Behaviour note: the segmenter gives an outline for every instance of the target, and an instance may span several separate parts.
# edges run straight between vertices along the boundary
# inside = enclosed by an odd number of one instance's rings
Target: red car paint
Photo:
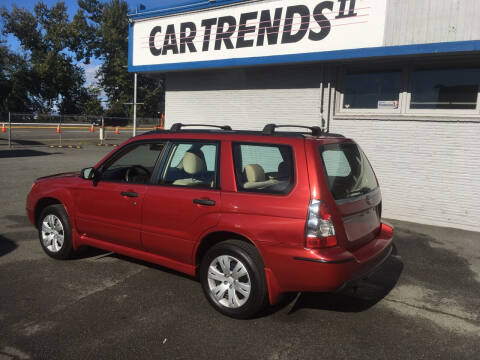
[[[315,136],[294,137],[212,132],[160,132],[135,137],[127,141],[99,162],[96,168],[125,146],[137,141],[148,140],[198,139],[216,141],[220,144],[220,189],[205,189],[139,184],[103,182],[93,183],[80,177],[78,173],[61,174],[38,179],[27,197],[27,211],[30,221],[35,225],[43,207],[54,202],[64,204],[71,223],[74,249],[85,244],[159,264],[194,276],[201,260],[197,255],[203,240],[214,234],[233,234],[253,243],[261,255],[264,263],[270,303],[274,303],[280,293],[294,291],[324,292],[337,290],[349,281],[369,272],[390,253],[394,229],[385,223],[371,224],[363,222],[356,215],[373,205],[377,206],[382,201],[379,189],[370,196],[362,196],[346,202],[336,201],[329,190],[318,149],[321,145],[354,142],[343,137]],[[293,189],[287,195],[242,192],[237,191],[232,152],[232,142],[284,144],[293,148],[295,177]],[[336,233],[337,246],[320,249],[305,249],[305,231],[308,206],[311,199],[322,199],[329,208]],[[215,206],[204,206],[191,202],[197,198],[215,200]],[[138,193],[138,197],[132,198],[119,194],[126,191]],[[353,237],[359,241],[350,241]]]

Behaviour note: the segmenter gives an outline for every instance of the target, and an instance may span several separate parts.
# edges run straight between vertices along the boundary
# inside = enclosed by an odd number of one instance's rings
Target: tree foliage
[[[31,90],[34,85],[35,80],[26,60],[21,56],[10,51],[3,41],[0,44],[0,113],[6,113],[7,111],[22,112],[31,112],[39,106],[35,102],[35,98],[30,94]]]
[[[78,0],[79,11],[70,20],[65,3],[61,1],[49,7],[40,0],[35,6],[33,12],[14,5],[10,11],[4,7],[0,8],[0,18],[2,22],[2,34],[12,34],[21,45],[21,53],[13,53],[5,44],[0,42],[0,110],[45,113],[55,111],[66,114],[91,114],[104,111],[100,99],[102,89],[108,100],[106,113],[113,115],[129,115],[131,108],[123,104],[133,101],[133,74],[127,72],[128,48],[128,24],[127,20],[128,6],[125,0],[111,0],[107,2],[96,0]],[[139,116],[153,116],[158,115],[164,92],[162,80],[138,76],[138,101],[146,104],[138,108]],[[92,60],[100,64],[97,76],[98,88],[86,87],[85,73],[81,63],[90,64]]]
[[[39,1],[35,6],[33,12],[14,6],[10,12],[4,7],[0,9],[0,16],[3,21],[3,34],[13,34],[18,40],[23,50],[23,54],[14,54],[9,58],[11,71],[9,75],[10,80],[17,91],[8,96],[8,110],[19,111],[50,112],[56,110],[77,113],[82,111],[82,104],[77,101],[81,98],[85,81],[83,69],[73,61],[70,51],[72,27],[68,18],[66,6],[62,1],[50,7]],[[30,100],[12,104],[15,97]]]
[[[109,113],[113,115],[128,115],[131,109],[122,105],[133,101],[133,74],[128,72],[126,68],[128,61],[128,24],[127,20],[128,6],[125,0],[112,0],[106,3],[102,3],[97,0],[79,0],[78,4],[80,8],[74,19],[78,24],[82,24],[83,39],[85,47],[78,50],[77,57],[81,56],[88,61],[90,57],[94,56],[102,61],[98,75],[99,84],[106,94],[109,101]],[[137,101],[145,103],[138,108],[138,115],[152,117],[158,115],[164,92],[164,81],[160,79],[155,79],[139,76],[137,86]]]

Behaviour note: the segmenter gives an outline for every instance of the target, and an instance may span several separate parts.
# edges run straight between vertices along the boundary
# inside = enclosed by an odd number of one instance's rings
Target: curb
[[[98,146],[102,146],[109,147],[109,146],[116,147],[119,145],[117,144],[95,144]]]

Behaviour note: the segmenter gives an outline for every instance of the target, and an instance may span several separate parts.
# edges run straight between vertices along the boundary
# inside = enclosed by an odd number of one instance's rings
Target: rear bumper
[[[265,269],[269,290],[270,302],[274,303],[278,295],[283,292],[299,291],[310,292],[331,292],[343,288],[352,282],[365,277],[381,265],[392,252],[393,227],[383,222],[379,235],[367,244],[352,252],[336,247],[317,251],[306,249],[273,247],[267,250],[266,263],[270,266]]]
[[[348,280],[335,290],[335,292],[339,292],[346,289],[347,288],[353,288],[357,286],[360,281],[367,279],[373,274],[379,270],[385,262],[390,256],[392,253],[393,247],[392,245],[387,248],[389,250],[388,251],[382,259],[371,268],[367,270],[367,271],[356,276],[355,277]]]

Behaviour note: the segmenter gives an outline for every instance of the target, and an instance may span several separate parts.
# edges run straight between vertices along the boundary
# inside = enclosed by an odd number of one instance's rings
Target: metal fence
[[[0,147],[6,146],[10,148],[41,145],[77,147],[90,144],[104,145],[109,144],[114,145],[120,143],[133,135],[133,122],[132,118],[118,117],[75,115],[9,113],[7,116],[2,116],[0,122]],[[137,118],[136,135],[144,132],[163,127],[163,119],[157,118]]]

